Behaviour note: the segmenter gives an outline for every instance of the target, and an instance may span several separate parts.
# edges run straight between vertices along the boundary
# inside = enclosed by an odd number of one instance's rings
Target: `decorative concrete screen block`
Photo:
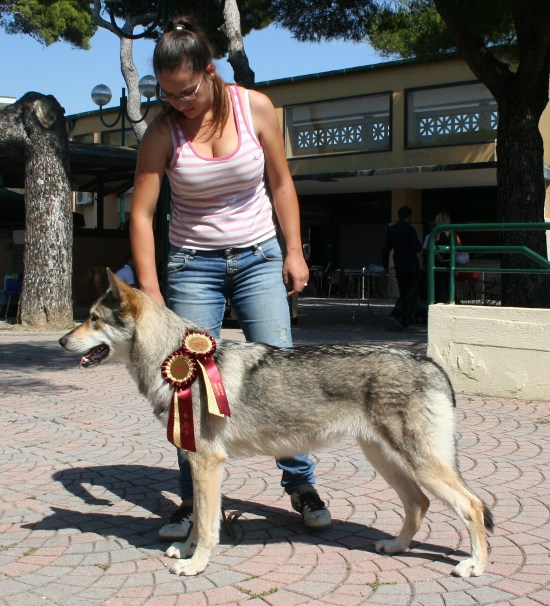
[[[446,369],[457,392],[535,400],[550,400],[550,309],[511,308],[494,306],[477,306],[436,304],[429,307],[428,340],[428,355]]]

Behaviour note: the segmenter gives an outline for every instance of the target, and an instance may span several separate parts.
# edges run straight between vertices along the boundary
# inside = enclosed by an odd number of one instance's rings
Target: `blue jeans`
[[[230,300],[247,341],[260,342],[280,347],[292,347],[288,298],[282,278],[283,259],[281,249],[275,236],[254,246],[213,251],[202,251],[171,246],[167,269],[168,281],[167,305],[177,314],[198,324],[215,338],[219,339],[226,301]],[[314,463],[307,454],[291,458],[278,460],[277,465],[282,471],[281,484],[289,494],[302,484],[315,484]],[[178,450],[181,496],[185,500],[193,498],[193,491],[190,467],[184,451]]]

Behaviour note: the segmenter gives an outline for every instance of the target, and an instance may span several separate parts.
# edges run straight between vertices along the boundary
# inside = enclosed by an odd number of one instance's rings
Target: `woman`
[[[436,272],[435,277],[435,299],[437,303],[449,303],[449,272]],[[435,266],[450,268],[450,254],[446,252],[444,253],[437,251],[435,257]],[[436,244],[448,246],[451,244],[451,231],[443,231],[436,235]],[[442,211],[435,216],[435,225],[451,224],[451,218],[448,212]],[[460,245],[461,241],[459,236],[455,233],[455,244]]]
[[[226,299],[230,299],[247,340],[285,347],[291,347],[290,321],[287,297],[301,292],[307,283],[309,272],[302,252],[298,202],[292,179],[287,166],[280,126],[273,105],[264,94],[224,84],[216,72],[211,45],[199,28],[186,17],[172,19],[155,49],[153,64],[158,83],[157,92],[165,110],[149,127],[140,146],[135,179],[130,232],[133,256],[141,288],[160,304],[164,304],[156,269],[152,223],[164,172],[169,176],[172,193],[167,303],[177,314],[201,325],[215,338],[219,338]],[[314,463],[305,455],[276,462],[283,472],[281,484],[290,496],[292,507],[301,513],[306,525],[315,529],[329,526],[332,517],[315,490]],[[160,532],[162,540],[181,540],[187,537],[192,521],[192,486],[190,468],[184,453],[178,450],[181,476],[182,505]],[[271,204],[265,190],[264,169],[268,176],[276,214],[286,242],[286,256],[284,260],[276,238]]]

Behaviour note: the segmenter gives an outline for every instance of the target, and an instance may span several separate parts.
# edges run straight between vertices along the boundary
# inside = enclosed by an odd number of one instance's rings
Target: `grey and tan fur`
[[[482,575],[488,557],[485,528],[493,529],[491,513],[462,480],[457,467],[453,417],[454,395],[449,380],[441,368],[427,358],[394,349],[359,344],[307,346],[281,350],[267,345],[221,340],[214,358],[222,376],[232,413],[230,419],[211,416],[206,410],[201,380],[193,384],[197,452],[188,454],[194,482],[194,528],[186,543],[173,543],[166,554],[177,559],[170,571],[183,575],[194,575],[206,569],[212,550],[219,540],[222,470],[228,456],[261,454],[281,458],[316,449],[345,436],[355,437],[370,462],[400,497],[405,510],[404,524],[396,539],[377,541],[376,552],[394,554],[406,550],[421,524],[430,503],[422,488],[448,503],[467,527],[471,543],[471,556],[454,567],[453,574],[463,577]],[[135,289],[129,287],[109,272],[110,290],[92,306],[89,319],[60,339],[62,347],[81,354],[84,367],[115,359],[124,361],[142,393],[151,401],[157,418],[166,423],[173,388],[161,376],[161,366],[166,357],[178,348],[187,329],[196,327]]]

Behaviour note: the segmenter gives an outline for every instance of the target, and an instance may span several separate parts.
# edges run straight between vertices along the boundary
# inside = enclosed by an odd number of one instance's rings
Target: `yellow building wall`
[[[349,171],[367,168],[381,168],[443,164],[484,162],[495,160],[495,142],[481,144],[406,150],[404,146],[405,136],[405,93],[407,89],[476,81],[475,77],[463,59],[457,58],[438,59],[430,62],[401,61],[375,65],[370,68],[343,70],[314,77],[298,77],[257,84],[259,89],[270,97],[275,106],[282,128],[284,127],[284,106],[387,92],[392,92],[392,151],[361,154],[346,154],[315,158],[310,157],[291,160],[293,174],[317,172],[333,172],[344,169]],[[100,123],[99,110],[68,117],[69,136],[75,136],[94,133],[94,143],[101,143],[101,131],[116,130],[120,123],[113,129],[109,129]],[[544,162],[550,166],[550,108],[546,107],[540,121],[540,129],[544,142]],[[112,122],[118,113],[118,108],[103,110],[106,122]],[[159,108],[153,104],[148,117],[148,122],[158,113]]]
[[[283,107],[340,98],[392,92],[392,150],[387,152],[333,155],[326,157],[293,158],[290,162],[293,174],[315,173],[359,170],[369,168],[395,168],[400,167],[483,162],[495,160],[495,142],[481,144],[405,150],[405,98],[407,89],[473,81],[477,80],[465,62],[460,57],[423,63],[407,62],[380,64],[369,70],[345,70],[317,78],[276,81],[260,85],[260,89],[269,96],[279,111],[279,118],[283,123]]]

